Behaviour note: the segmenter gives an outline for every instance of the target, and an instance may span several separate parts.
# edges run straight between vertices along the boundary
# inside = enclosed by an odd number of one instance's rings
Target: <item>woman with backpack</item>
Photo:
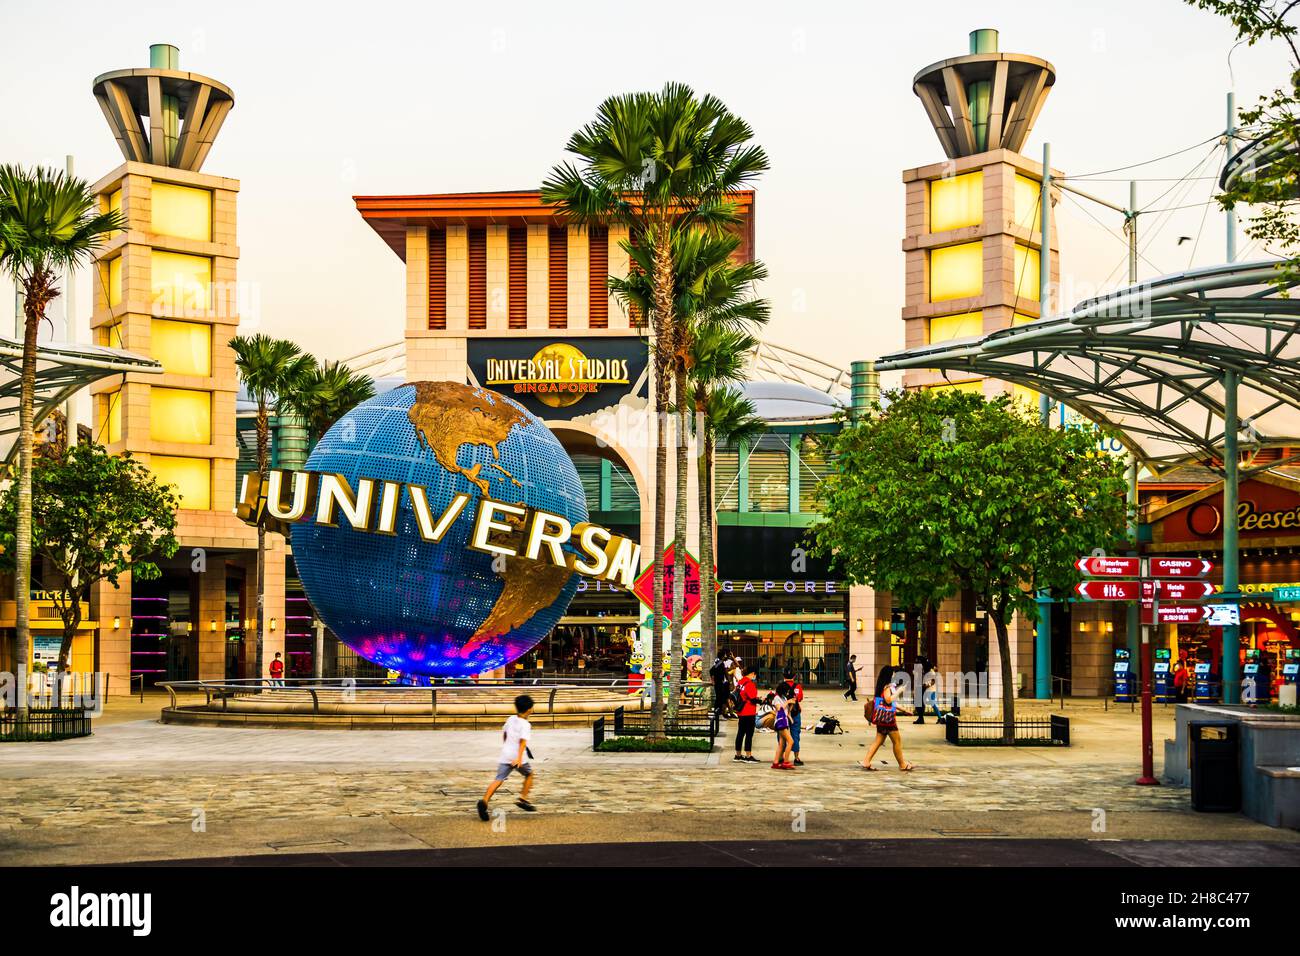
[[[896,720],[899,711],[895,703],[895,688],[892,682],[893,668],[887,664],[881,671],[877,679],[873,701],[865,708],[869,713],[869,719],[875,726],[876,736],[861,766],[866,771],[876,771],[872,762],[878,750],[887,739],[892,743],[893,751],[900,770],[906,772],[914,769],[914,765],[907,762],[902,752],[901,737]]]
[[[776,690],[770,701],[775,719],[773,727],[777,738],[776,751],[771,769],[795,769],[790,759],[793,745],[791,731],[792,720],[789,708],[791,698],[793,694],[791,686],[783,680]]]

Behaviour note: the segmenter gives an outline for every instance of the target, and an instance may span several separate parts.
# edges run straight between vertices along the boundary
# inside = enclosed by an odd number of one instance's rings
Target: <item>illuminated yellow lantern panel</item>
[[[1018,402],[1025,403],[1035,411],[1039,408],[1039,393],[1025,386],[1013,383],[1011,391],[1012,397]]]
[[[208,190],[154,181],[152,187],[151,206],[152,228],[155,234],[206,241],[211,240],[211,215],[212,197]]]
[[[1028,230],[1032,233],[1038,231],[1041,221],[1041,182],[1021,175],[1016,175],[1014,182],[1014,207],[1015,225]]]
[[[211,503],[211,485],[210,462],[206,459],[189,458],[153,455],[150,462],[150,468],[161,485],[174,485],[180,500],[180,508],[192,510],[209,510]]]
[[[983,334],[983,311],[975,311],[953,315],[932,317],[929,321],[929,340],[931,344],[950,340],[977,337]]]
[[[926,388],[931,391],[945,391],[949,390],[975,394],[983,394],[983,380],[972,381],[949,383],[927,386]]]
[[[109,274],[109,287],[108,291],[110,307],[116,307],[122,303],[122,274],[123,260],[120,254],[108,262]]]
[[[151,254],[151,287],[154,314],[182,315],[206,311],[209,307],[212,270],[211,258],[154,250]]]
[[[211,393],[204,391],[155,387],[151,388],[151,438],[156,441],[207,444],[211,443]]]
[[[114,212],[121,213],[122,207],[122,190],[120,187],[110,194],[108,201],[108,212]],[[120,234],[122,230],[113,230],[109,237],[114,237]]]
[[[1015,293],[1017,297],[1037,301],[1040,293],[1040,259],[1038,250],[1017,244],[1014,251],[1015,285]]]
[[[206,376],[211,375],[211,327],[205,324],[154,318],[151,323],[152,356],[160,362],[167,373]]]
[[[976,241],[958,245],[935,248],[929,252],[930,278],[930,300],[936,302],[982,295],[983,289],[983,251],[981,242]]]
[[[929,183],[930,199],[930,229],[932,233],[960,228],[980,225],[982,221],[983,205],[983,192],[982,171],[978,170],[967,174],[934,180]]]
[[[122,424],[121,389],[106,394],[105,398],[107,426],[106,430],[108,443],[111,444],[122,440]]]

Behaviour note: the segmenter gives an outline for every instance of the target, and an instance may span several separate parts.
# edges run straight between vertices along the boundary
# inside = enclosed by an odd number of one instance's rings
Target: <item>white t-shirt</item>
[[[509,717],[503,726],[503,735],[504,741],[500,759],[501,763],[512,764],[520,756],[520,741],[524,742],[526,746],[531,734],[531,725],[527,720],[517,715]],[[525,752],[523,762],[528,762],[528,757]]]

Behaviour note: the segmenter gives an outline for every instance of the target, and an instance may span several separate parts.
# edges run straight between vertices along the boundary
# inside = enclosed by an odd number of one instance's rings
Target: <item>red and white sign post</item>
[[[1160,606],[1161,596],[1173,601],[1203,599],[1213,593],[1213,585],[1202,580],[1213,568],[1212,563],[1203,559],[1121,557],[1089,557],[1080,559],[1075,565],[1082,573],[1103,579],[1081,582],[1075,589],[1081,597],[1092,600],[1141,601],[1141,637],[1139,667],[1141,686],[1142,740],[1142,772],[1136,783],[1140,785],[1159,785],[1154,775],[1152,713],[1152,667],[1150,641],[1151,627],[1158,622],[1198,622],[1209,618],[1209,608],[1199,604]],[[1116,578],[1140,578],[1135,581],[1106,580]]]

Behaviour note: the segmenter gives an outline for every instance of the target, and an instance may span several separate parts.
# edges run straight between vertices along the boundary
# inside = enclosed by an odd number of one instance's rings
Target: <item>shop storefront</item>
[[[1273,694],[1286,650],[1300,648],[1300,604],[1273,602],[1275,588],[1300,586],[1300,480],[1273,474],[1261,474],[1241,483],[1237,518],[1240,541],[1240,627],[1242,664],[1257,663],[1260,669],[1259,694],[1266,688]],[[1151,542],[1147,550],[1157,555],[1202,557],[1215,563],[1209,580],[1221,591],[1223,554],[1218,550],[1224,521],[1222,483],[1213,484],[1150,513]],[[1209,663],[1212,674],[1223,673],[1223,629],[1206,622],[1161,625],[1159,646],[1169,648],[1172,660]]]

